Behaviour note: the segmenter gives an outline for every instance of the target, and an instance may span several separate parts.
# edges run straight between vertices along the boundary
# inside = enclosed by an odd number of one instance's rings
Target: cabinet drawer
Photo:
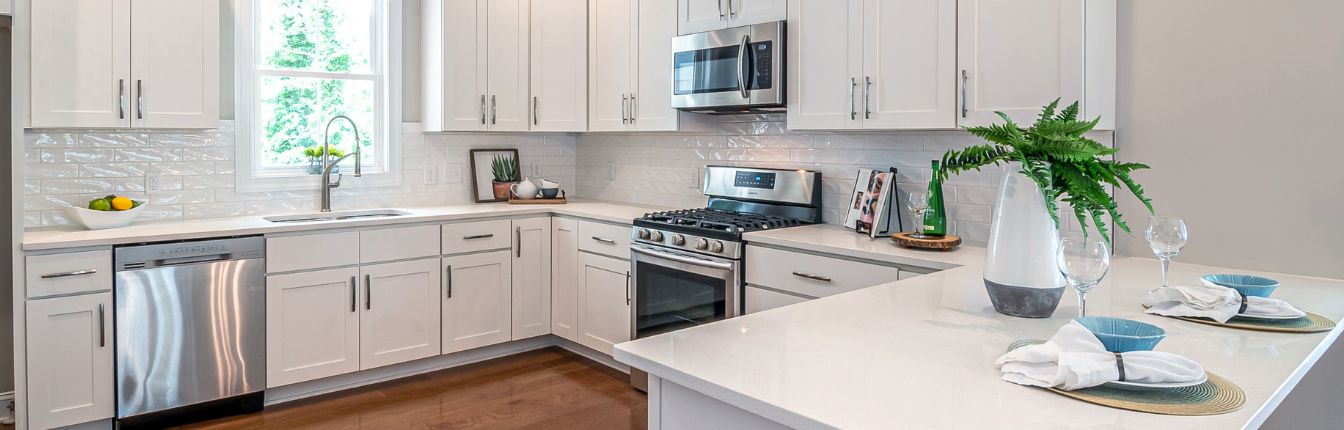
[[[30,256],[26,257],[26,290],[28,298],[33,298],[89,292],[111,290],[112,286],[112,254],[110,250]]]
[[[456,254],[498,249],[510,248],[512,244],[511,221],[503,218],[503,220],[496,220],[447,224],[441,226],[442,244],[442,254]]]
[[[436,256],[440,255],[440,242],[437,237],[439,226],[435,225],[390,228],[359,231],[359,259],[361,263],[368,263]]]
[[[767,248],[747,246],[746,259],[746,283],[758,285],[812,297],[822,297],[898,280],[900,270],[892,267]]]
[[[804,302],[810,299],[804,297],[782,293],[777,291],[760,288],[750,285],[745,287],[744,304],[744,314],[750,314],[776,308]]]
[[[352,265],[359,263],[359,233],[355,231],[274,237],[268,237],[266,241],[267,273],[273,273]]]
[[[630,244],[631,226],[615,225],[580,220],[578,225],[579,233],[578,237],[580,250],[587,251],[624,259],[630,259]]]

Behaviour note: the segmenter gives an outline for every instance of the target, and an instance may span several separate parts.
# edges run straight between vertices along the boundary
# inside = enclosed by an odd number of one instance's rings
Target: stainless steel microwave
[[[774,22],[691,34],[673,38],[672,107],[686,111],[710,113],[732,113],[750,111],[783,111],[785,102],[785,21]]]

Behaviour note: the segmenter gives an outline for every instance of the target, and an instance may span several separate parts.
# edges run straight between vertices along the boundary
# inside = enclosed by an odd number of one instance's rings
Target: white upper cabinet
[[[589,0],[589,114],[591,131],[675,131],[678,127],[678,111],[671,107],[671,38],[676,35],[676,22],[670,19],[676,12],[676,3],[664,0]]]
[[[31,50],[30,123],[31,127],[130,128],[208,128],[218,126],[219,92],[219,0],[44,0],[31,2]]]
[[[787,126],[791,129],[850,129],[862,127],[858,114],[859,78],[861,74],[863,57],[862,43],[863,31],[862,0],[849,0],[830,2],[791,0],[789,6],[789,20],[787,29]]]
[[[862,104],[863,127],[868,129],[937,128],[955,128],[955,86],[956,12],[957,0],[864,0]]]
[[[677,32],[681,35],[733,27],[785,20],[787,16],[787,0],[678,0],[678,19]]]
[[[1060,97],[1063,104],[1082,99],[1084,117],[1102,116],[1108,120],[1098,128],[1113,128],[1114,105],[1115,1],[1053,0],[960,0],[959,5],[958,63],[960,84],[958,125],[975,126],[1002,122],[993,111],[1002,111],[1018,123],[1031,124],[1042,106]]]
[[[588,98],[588,43],[587,39],[588,21],[587,0],[540,0],[531,2],[531,85],[531,130],[550,132],[581,132],[587,130]]]
[[[423,119],[425,131],[528,131],[529,105],[528,95],[529,73],[529,0],[425,0],[422,11],[424,18],[423,66],[424,96]]]
[[[485,7],[487,19],[486,31],[488,118],[487,129],[494,131],[527,131],[530,116],[529,81],[529,0],[488,0]]]

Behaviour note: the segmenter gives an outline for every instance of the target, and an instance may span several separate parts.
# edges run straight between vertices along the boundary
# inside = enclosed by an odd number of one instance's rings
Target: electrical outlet
[[[444,184],[460,184],[463,180],[463,166],[459,164],[452,164],[445,167],[444,172],[441,179]]]
[[[424,185],[438,185],[439,179],[438,166],[430,162],[426,162],[424,165]]]
[[[613,161],[608,161],[607,165],[608,167],[608,180],[614,180],[616,176],[616,163]]]
[[[159,191],[160,185],[160,181],[161,177],[157,174],[150,174],[146,176],[145,187],[146,192],[152,192]]]

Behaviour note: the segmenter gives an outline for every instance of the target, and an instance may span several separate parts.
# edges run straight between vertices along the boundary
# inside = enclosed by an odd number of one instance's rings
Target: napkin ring
[[[1247,311],[1248,303],[1247,296],[1238,290],[1235,290],[1239,296],[1241,301],[1239,310],[1237,314],[1243,314]]]
[[[1124,382],[1126,379],[1124,364],[1122,356],[1119,352],[1114,352],[1118,374],[1118,381]]]

